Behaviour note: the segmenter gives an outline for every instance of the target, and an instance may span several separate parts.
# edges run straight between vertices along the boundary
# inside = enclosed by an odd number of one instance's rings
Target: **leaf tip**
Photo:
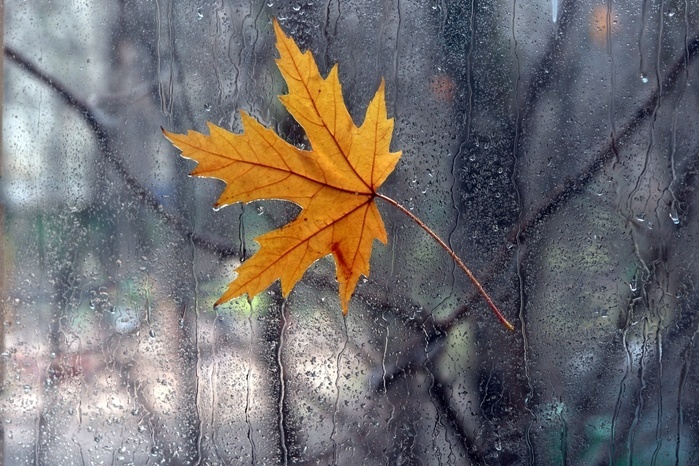
[[[224,299],[225,295],[225,294],[219,298],[213,305],[213,309],[216,310],[218,309],[220,305],[224,303],[228,299]]]
[[[274,16],[272,20],[275,34],[278,40],[283,39],[281,38],[286,38],[286,35],[283,30],[280,24],[278,19]]]

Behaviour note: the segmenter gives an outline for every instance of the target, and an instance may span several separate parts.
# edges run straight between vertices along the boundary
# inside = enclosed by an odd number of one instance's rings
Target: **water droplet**
[[[262,215],[263,215],[265,211],[263,206],[258,206],[256,209],[257,215],[261,216]]]
[[[212,108],[212,106],[210,104],[206,103],[204,106],[205,111],[210,112]]]
[[[149,336],[152,338],[155,338],[156,334],[154,330],[151,329],[149,332]]]
[[[301,6],[300,5],[296,5],[292,7],[293,10],[297,12],[301,10]]]
[[[680,224],[680,220],[678,212],[675,204],[673,203],[670,210],[669,215],[672,221],[675,225],[679,225]]]
[[[201,6],[198,8],[197,8],[196,12],[198,19],[202,19],[204,17]]]
[[[648,84],[649,79],[646,73],[641,73],[640,78],[642,83],[646,84],[647,82]]]

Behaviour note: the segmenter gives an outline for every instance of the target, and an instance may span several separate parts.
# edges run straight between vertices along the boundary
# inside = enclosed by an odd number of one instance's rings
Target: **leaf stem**
[[[410,211],[396,201],[380,193],[375,193],[376,197],[380,198],[397,208],[409,217],[430,235],[452,258],[468,277],[472,282],[478,291],[503,325],[510,330],[514,330],[514,327],[503,315],[475,276],[463,262],[449,246],[431,229],[421,220]]]

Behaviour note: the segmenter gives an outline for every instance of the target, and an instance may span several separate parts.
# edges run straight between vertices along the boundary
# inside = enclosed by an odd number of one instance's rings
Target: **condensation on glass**
[[[0,456],[4,464],[689,464],[699,462],[699,352],[696,348],[699,270],[696,205],[699,164],[698,92],[699,10],[691,2],[493,1],[187,1],[31,2],[8,0],[4,5],[4,93],[2,123],[2,347],[0,351]],[[325,258],[313,266],[286,300],[277,284],[250,302],[243,299],[212,309],[239,264],[258,249],[254,238],[293,219],[299,208],[275,200],[211,209],[223,184],[185,176],[192,168],[163,137],[160,129],[205,131],[207,121],[240,132],[240,109],[300,147],[308,146],[304,134],[276,99],[286,88],[274,64],[273,16],[304,49],[312,50],[324,74],[337,62],[348,108],[357,124],[382,79],[386,82],[389,115],[395,118],[394,150],[403,150],[403,158],[382,189],[428,223],[469,265],[517,329],[511,333],[495,320],[473,286],[435,242],[390,205],[379,204],[390,237],[388,246],[375,245],[371,276],[360,283],[346,318],[341,315],[332,261]]]

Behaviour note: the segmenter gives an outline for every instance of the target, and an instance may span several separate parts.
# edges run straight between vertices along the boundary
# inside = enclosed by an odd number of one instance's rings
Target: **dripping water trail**
[[[396,408],[388,395],[387,380],[387,371],[386,362],[390,338],[390,324],[386,316],[387,311],[385,308],[380,318],[385,322],[385,332],[382,356],[382,376],[383,392],[385,395],[387,403],[390,407],[390,413],[386,423],[386,431],[390,433],[391,425],[395,416]],[[396,253],[396,244],[398,244],[398,228],[394,225],[391,232],[391,237],[397,239],[391,243],[391,253],[390,272],[387,277],[386,286],[386,295],[391,297],[391,286],[394,281]],[[390,461],[387,451],[383,451],[384,460],[387,465]]]
[[[245,230],[245,224],[244,220],[245,216],[245,206],[241,204],[241,211],[239,217],[239,231],[240,253],[241,263],[245,261],[247,257],[246,247]]]
[[[250,74],[254,80],[256,68],[257,62],[257,43],[259,39],[259,29],[257,26],[259,20],[263,13],[265,5],[265,2],[260,2],[260,8],[256,13],[252,22],[252,29],[254,33],[254,38],[251,40],[250,45],[252,58]]]
[[[393,99],[393,114],[397,119],[398,113],[398,95],[400,94],[399,89],[399,66],[400,45],[402,42],[401,30],[402,22],[401,1],[397,0],[397,15],[398,19],[396,29],[395,50],[395,54],[393,62],[393,69],[395,88]]]
[[[692,358],[693,349],[696,337],[699,332],[699,327],[697,327],[691,337],[686,347],[682,352],[682,365],[679,382],[677,405],[677,434],[675,448],[675,462],[676,466],[683,464],[680,460],[682,433],[682,427],[684,424],[684,412],[682,408],[684,390],[688,375]]]
[[[447,243],[450,249],[455,250],[454,245],[453,236],[459,227],[461,216],[461,211],[457,200],[458,186],[458,178],[457,174],[458,170],[458,161],[462,158],[461,156],[463,147],[467,144],[468,136],[463,140],[453,158],[450,174],[452,178],[451,193],[452,206],[454,211],[456,212],[456,219],[447,237]],[[447,295],[434,307],[433,311],[439,307],[453,296],[456,282],[456,277],[457,263],[452,260],[451,277],[451,287],[449,295]]]
[[[643,43],[644,33],[646,28],[648,16],[648,0],[642,0],[641,17],[641,23],[637,42],[639,53],[640,60],[639,69],[640,79],[645,83],[648,79],[645,70],[646,66],[643,48]]]
[[[252,347],[254,335],[254,331],[252,319],[252,305],[249,304],[248,322],[250,329],[250,343],[248,349],[248,360],[246,378],[246,391],[245,414],[245,420],[247,427],[247,438],[250,445],[251,453],[251,464],[253,465],[257,464],[256,457],[256,448],[253,433],[253,425],[250,417],[251,399],[252,360]]]
[[[689,50],[688,41],[689,22],[688,13],[688,1],[684,1],[684,43],[685,51],[684,56],[685,84],[679,92],[674,111],[672,129],[672,150],[671,154],[672,180],[669,188],[673,198],[673,202],[670,213],[677,212],[676,216],[672,222],[679,223],[678,203],[673,188],[673,184],[677,178],[676,174],[674,157],[676,148],[676,123],[679,105],[689,80],[688,65]],[[682,353],[682,365],[679,382],[677,404],[677,434],[675,448],[675,462],[676,466],[682,464],[680,460],[680,453],[682,450],[682,427],[684,424],[684,412],[682,408],[685,384],[690,367],[690,363],[695,339],[699,330],[699,326],[692,335],[688,344]]]
[[[619,162],[619,155],[617,143],[618,138],[615,117],[616,112],[615,107],[616,81],[615,64],[613,50],[612,34],[613,20],[612,0],[607,0],[606,27],[606,35],[607,53],[610,63],[610,81],[611,87],[609,99],[609,120],[611,128],[611,146],[615,159],[615,164]]]
[[[224,462],[221,456],[218,444],[217,412],[218,412],[219,397],[218,390],[220,374],[220,357],[218,345],[219,323],[220,316],[217,311],[215,311],[213,327],[213,337],[212,348],[213,364],[211,380],[212,389],[211,406],[212,442],[215,455],[218,461],[223,465]]]
[[[245,420],[247,428],[247,438],[250,446],[251,454],[251,465],[257,464],[256,451],[256,447],[253,434],[254,431],[250,415],[251,405],[251,393],[253,357],[253,346],[255,333],[252,316],[253,312],[253,307],[252,302],[248,299],[248,316],[247,320],[250,331],[250,338],[248,348],[248,357],[246,377],[246,390],[245,413]],[[246,260],[245,221],[244,223],[245,205],[241,203],[241,211],[239,217],[239,230],[240,252],[241,263]]]
[[[161,30],[162,26],[161,21],[161,9],[160,0],[155,0],[156,10],[156,34],[157,38],[156,42],[156,56],[158,77],[157,75],[158,83],[158,90],[161,106],[161,110],[167,115],[166,106],[166,97],[164,93],[161,77],[162,76],[161,39]]]
[[[195,465],[200,465],[203,457],[202,445],[203,439],[203,426],[201,409],[203,405],[202,399],[201,380],[202,360],[200,342],[199,344],[198,307],[198,280],[196,270],[196,248],[192,237],[190,237],[192,254],[191,259],[192,263],[192,267],[191,271],[194,285],[194,301],[193,305],[194,309],[193,322],[194,328],[193,337],[196,350],[195,365],[195,378],[194,383],[196,410],[195,408],[197,438],[196,447],[197,448]],[[186,324],[185,316],[183,315],[179,324],[183,329]]]
[[[523,362],[524,373],[527,383],[527,391],[524,402],[525,408],[531,415],[529,404],[534,394],[534,390],[529,372],[529,362],[527,328],[525,316],[525,306],[524,277],[522,271],[522,246],[521,239],[523,210],[522,197],[517,180],[518,151],[520,142],[520,128],[521,124],[520,97],[519,89],[521,80],[521,65],[518,50],[518,42],[516,36],[516,16],[517,0],[513,0],[513,9],[511,26],[515,61],[515,74],[516,78],[515,87],[515,132],[512,152],[513,156],[512,183],[515,191],[518,210],[516,244],[516,268],[518,284],[519,311],[518,315],[521,326]],[[527,446],[530,464],[536,464],[536,457],[530,434],[534,419],[533,417],[525,429],[525,441]]]
[[[286,310],[287,302],[285,298],[282,301],[281,310],[282,327],[280,332],[279,343],[277,350],[277,363],[279,371],[279,380],[280,386],[278,404],[278,414],[279,420],[278,424],[280,439],[280,445],[282,452],[282,465],[288,466],[288,450],[286,442],[285,419],[284,415],[286,390],[285,381],[285,368],[283,360],[283,351],[285,340],[286,331],[288,326],[288,320],[286,314]]]
[[[252,316],[253,307],[251,303],[248,303],[249,308],[248,317],[248,323],[250,330],[250,340],[248,348],[248,360],[246,378],[246,391],[245,414],[245,420],[247,427],[247,438],[250,445],[251,453],[251,464],[253,465],[257,464],[256,455],[256,447],[253,434],[253,425],[250,417],[251,401],[251,392],[252,370],[253,359],[252,358],[253,350],[254,330]]]
[[[656,447],[652,455],[651,466],[655,466],[662,447],[663,440],[662,436],[663,403],[663,374],[662,351],[663,347],[662,342],[662,334],[663,322],[662,317],[656,328],[656,347],[658,366],[657,414],[656,419]]]
[[[627,312],[627,316],[622,335],[622,345],[625,351],[626,359],[626,367],[620,383],[610,429],[609,464],[615,464],[616,456],[615,447],[616,443],[615,439],[616,435],[617,424],[619,421],[619,417],[623,403],[626,389],[626,382],[631,372],[633,364],[633,357],[631,353],[630,344],[628,340],[628,332],[630,327],[630,323],[633,310],[633,302],[629,304],[629,308]]]
[[[325,53],[323,54],[324,60],[323,67],[327,70],[330,66],[331,61],[330,50],[331,43],[337,36],[337,26],[341,15],[340,6],[340,0],[332,1],[334,0],[328,0],[328,1],[324,9],[324,13],[325,17],[323,21],[324,25],[323,29],[323,33],[325,45]],[[336,7],[337,11],[334,23],[331,26],[332,16],[331,12],[333,3],[336,3]]]
[[[647,384],[645,379],[648,338],[648,319],[647,317],[643,319],[643,340],[641,345],[640,366],[638,376],[640,383],[640,387],[638,391],[637,402],[632,423],[631,424],[629,435],[627,439],[627,449],[629,453],[629,465],[633,466],[634,455],[633,452],[634,444],[636,433],[644,405],[643,401],[643,397]]]
[[[340,381],[341,359],[348,346],[348,332],[347,328],[346,317],[342,316],[343,330],[343,334],[344,338],[342,347],[337,356],[336,361],[336,373],[335,382],[336,396],[334,404],[333,419],[332,417],[333,425],[330,437],[333,447],[333,464],[338,466],[338,445],[335,439],[335,435],[337,431],[337,416],[339,411],[340,389]]]
[[[633,210],[633,200],[640,188],[641,183],[647,172],[652,152],[655,147],[655,126],[659,109],[662,101],[663,93],[663,88],[660,73],[660,65],[662,45],[662,31],[663,27],[662,8],[662,3],[661,1],[660,22],[656,59],[655,73],[657,90],[657,97],[650,121],[650,138],[648,147],[646,151],[641,171],[637,178],[633,188],[627,198],[627,202],[626,206],[628,215],[632,218],[636,217]],[[643,1],[643,17],[641,33],[642,34],[647,18],[647,0]],[[641,53],[641,62],[643,66],[643,55],[640,49],[640,37],[639,39],[639,49]],[[644,74],[644,83],[648,78]],[[649,196],[646,202],[650,200]]]
[[[390,408],[390,415],[387,421],[386,426],[388,431],[395,415],[395,406],[390,399],[388,395],[387,383],[386,374],[387,376],[386,361],[390,336],[390,328],[389,323],[385,316],[387,311],[382,312],[382,318],[386,323],[385,327],[386,331],[384,341],[384,345],[382,357],[382,374],[383,390]]]
[[[674,224],[680,224],[680,210],[679,201],[676,196],[674,186],[677,181],[676,163],[675,158],[677,146],[677,120],[679,112],[679,107],[689,80],[688,61],[689,54],[688,35],[689,28],[688,9],[687,1],[685,1],[684,16],[684,34],[683,38],[684,48],[684,83],[679,92],[674,106],[671,131],[671,146],[670,161],[672,178],[668,188],[672,198],[670,209],[670,217]]]
[[[466,120],[466,140],[470,139],[471,129],[474,93],[472,80],[473,80],[472,72],[473,68],[473,51],[475,42],[476,20],[476,12],[475,10],[476,0],[471,0],[471,7],[469,25],[470,36],[466,56],[466,76],[468,96],[468,109],[465,116]]]
[[[422,367],[426,374],[430,379],[430,384],[427,390],[430,401],[434,408],[436,415],[432,431],[432,447],[438,464],[442,464],[441,452],[437,444],[438,432],[440,425],[446,432],[447,428],[442,419],[437,401],[435,399],[436,395],[435,392],[436,378],[432,369],[432,361],[430,357],[430,352],[431,338],[426,326],[426,321],[431,318],[433,325],[433,331],[437,331],[434,325],[434,318],[431,314],[422,324],[422,329],[424,336],[424,345],[423,349],[424,355],[424,359]]]
[[[167,13],[168,25],[168,42],[170,54],[170,61],[168,65],[168,88],[167,92],[168,96],[168,101],[167,110],[171,125],[172,125],[174,102],[174,92],[175,74],[173,69],[175,61],[175,45],[173,31],[173,6],[174,0],[170,0],[168,3]]]
[[[156,8],[156,26],[157,42],[156,46],[158,81],[158,90],[161,106],[161,111],[168,117],[172,126],[173,92],[174,85],[173,68],[174,46],[172,32],[172,1],[168,2],[166,16],[168,23],[168,39],[170,50],[170,56],[169,73],[167,87],[163,82],[163,64],[162,49],[163,45],[162,30],[163,28],[161,14],[161,0],[155,0]]]
[[[223,102],[223,95],[224,91],[223,86],[223,74],[220,65],[222,61],[221,57],[219,57],[219,48],[218,41],[212,39],[211,44],[211,56],[213,57],[212,64],[213,72],[215,77],[217,93],[217,106],[221,106]],[[222,27],[221,29],[220,13],[222,6],[212,5],[211,23],[210,26],[214,30],[212,36],[218,38],[221,34]],[[233,76],[233,81],[237,80],[237,76]]]
[[[453,208],[456,212],[456,220],[447,238],[449,247],[454,251],[453,236],[459,227],[461,216],[461,210],[457,201],[458,185],[458,173],[459,161],[463,159],[463,151],[470,139],[471,133],[473,102],[472,65],[475,36],[475,6],[476,0],[472,0],[471,3],[469,26],[470,36],[467,49],[466,58],[466,77],[468,105],[462,122],[465,126],[465,130],[461,144],[455,155],[453,160],[450,174],[452,178],[451,195]],[[445,302],[453,294],[456,275],[457,264],[454,262],[452,266],[452,288],[450,296],[445,297]],[[444,20],[446,22],[446,11]]]
[[[568,464],[568,456],[567,458],[568,444],[567,442],[568,438],[568,426],[567,422],[563,413],[563,409],[561,409],[558,414],[559,419],[562,425],[560,439],[561,464],[566,465]],[[562,399],[560,400],[561,406],[563,405]]]

